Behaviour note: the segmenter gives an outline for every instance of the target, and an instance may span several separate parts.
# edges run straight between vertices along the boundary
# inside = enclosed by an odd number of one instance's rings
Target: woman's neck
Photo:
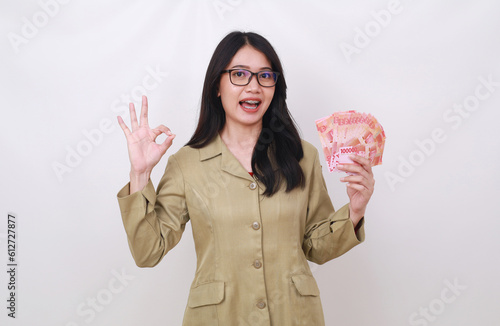
[[[252,168],[251,162],[254,149],[260,134],[261,128],[238,128],[229,124],[226,124],[220,133],[220,137],[226,146],[233,155],[240,163],[246,171],[251,172]]]
[[[241,150],[247,150],[252,152],[259,137],[261,130],[261,126],[255,127],[246,127],[236,126],[226,123],[220,133],[221,138],[229,149],[230,148]]]

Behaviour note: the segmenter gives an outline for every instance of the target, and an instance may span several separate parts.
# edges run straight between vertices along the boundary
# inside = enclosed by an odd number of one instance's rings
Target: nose
[[[259,83],[258,82],[257,75],[252,75],[252,77],[249,83],[245,86],[245,90],[248,92],[259,92],[261,87]]]

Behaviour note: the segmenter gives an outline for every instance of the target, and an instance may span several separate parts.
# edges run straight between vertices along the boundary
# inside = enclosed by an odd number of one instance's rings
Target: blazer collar
[[[241,164],[236,158],[229,150],[222,140],[218,133],[211,142],[204,147],[199,149],[200,157],[200,161],[205,161],[221,155],[221,170],[222,170],[238,177],[246,179],[250,181],[255,181],[253,177],[245,170]]]
[[[219,134],[217,132],[217,136],[213,139],[205,146],[199,149],[200,159],[200,161],[204,161],[210,159],[219,155],[222,154],[222,149],[221,147],[223,144]]]

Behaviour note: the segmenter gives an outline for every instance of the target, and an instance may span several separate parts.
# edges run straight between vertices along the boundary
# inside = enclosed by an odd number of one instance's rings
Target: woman
[[[179,242],[186,223],[191,220],[197,256],[197,266],[184,316],[184,325],[287,325],[325,325],[318,289],[306,259],[320,264],[339,256],[364,240],[363,215],[374,188],[374,181],[369,160],[357,156],[352,158],[356,163],[339,168],[350,174],[341,180],[346,182],[350,203],[335,212],[329,197],[322,174],[318,152],[311,144],[301,140],[286,105],[286,85],[280,61],[270,43],[259,34],[234,32],[226,36],[217,47],[208,66],[203,89],[199,123],[191,140],[168,160],[167,167],[156,192],[149,178],[151,171],[170,146],[175,136],[163,125],[152,130],[148,125],[148,100],[143,96],[140,123],[136,119],[134,105],[130,104],[131,132],[119,116],[118,121],[126,136],[131,164],[130,181],[117,195],[132,254],[139,267],[155,266]],[[154,140],[162,133],[168,137],[162,144],[156,144]]]

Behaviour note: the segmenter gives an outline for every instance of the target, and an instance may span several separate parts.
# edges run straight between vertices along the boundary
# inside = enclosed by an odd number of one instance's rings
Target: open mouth
[[[251,110],[254,110],[258,108],[261,102],[256,100],[247,100],[245,101],[240,101],[239,103],[243,108]]]

